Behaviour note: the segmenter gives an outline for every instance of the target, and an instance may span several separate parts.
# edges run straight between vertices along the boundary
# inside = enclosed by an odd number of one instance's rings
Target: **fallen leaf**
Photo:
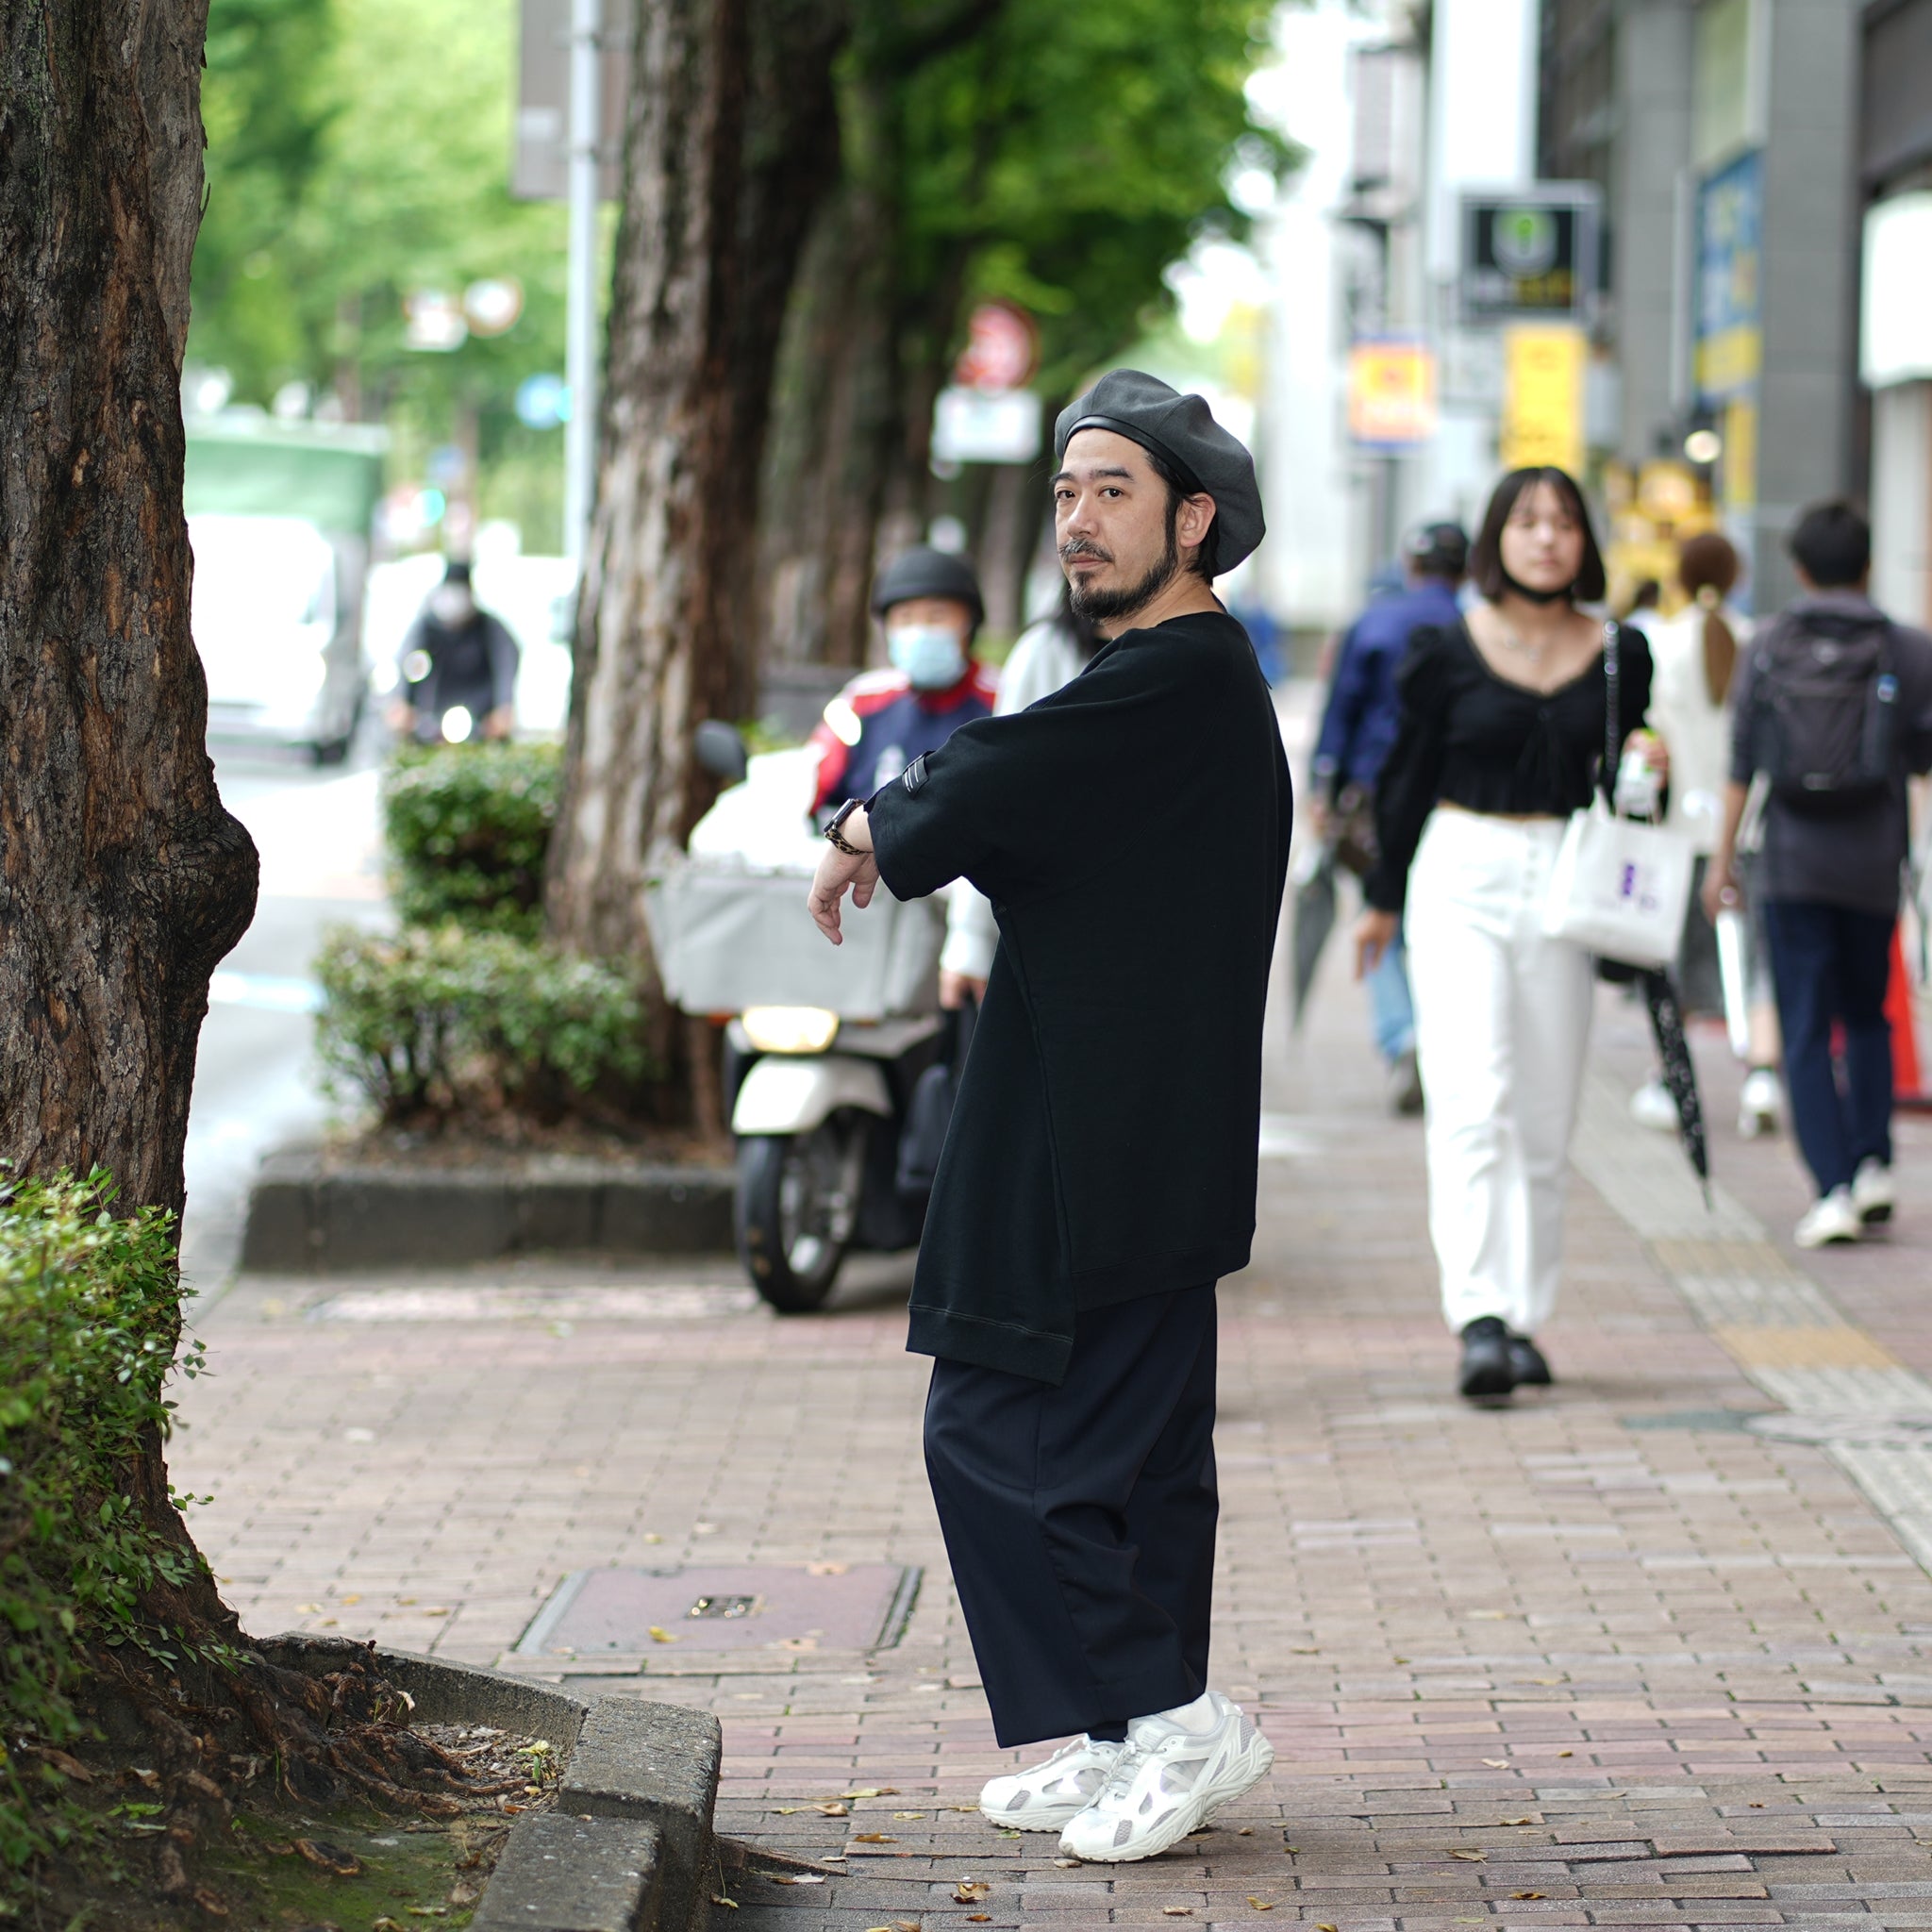
[[[899,1842],[895,1838],[880,1833],[863,1833],[855,1835],[853,1842],[876,1843],[883,1844]]]
[[[826,1883],[825,1875],[813,1874],[767,1874],[774,1883],[790,1886],[809,1886]]]
[[[429,1617],[439,1617],[447,1616],[453,1613],[451,1607],[425,1607],[422,1611],[423,1615]]]
[[[79,1782],[92,1782],[94,1774],[88,1767],[67,1753],[52,1746],[39,1747],[37,1754],[46,1764],[65,1776]]]
[[[1513,1900],[1522,1901],[1541,1900],[1547,1896],[1540,1891],[1530,1890],[1519,1890],[1510,1895]]]
[[[1082,1861],[1076,1858],[1063,1857],[1056,1857],[1052,1862],[1058,1867],[1063,1869],[1076,1869]]]
[[[991,1923],[991,1915],[982,1913],[965,1915],[966,1923]]]
[[[1559,1751],[1557,1755],[1559,1758],[1568,1758],[1574,1757],[1574,1752],[1569,1749],[1564,1749]]]
[[[940,1808],[950,1812],[964,1813],[978,1813],[981,1807],[976,1804],[968,1804],[946,1806]]]
[[[1170,1907],[1163,1908],[1163,1915],[1173,1917],[1193,1916],[1193,1908],[1182,1907]]]
[[[1534,1817],[1526,1816],[1518,1818],[1504,1819],[1500,1822],[1507,1826],[1521,1826],[1531,1825],[1538,1822]]]
[[[1752,1798],[1751,1803],[1751,1808],[1755,1811],[1762,1811],[1764,1807],[1764,1800],[1760,1798]]]
[[[1241,1827],[1237,1835],[1245,1836],[1250,1836],[1254,1835],[1254,1827]]]
[[[844,1817],[850,1815],[850,1806],[841,1801],[829,1801],[816,1805],[812,1807],[823,1815],[833,1817]]]
[[[318,1603],[298,1604],[295,1607],[297,1612],[301,1614],[320,1614],[323,1607]]]
[[[1257,1897],[1249,1896],[1246,1902],[1254,1910],[1264,1911],[1275,1908],[1274,1902],[1262,1900]]]
[[[641,1541],[647,1544],[659,1544],[664,1541],[660,1533],[645,1533]]]
[[[720,1894],[712,1894],[709,1902],[714,1905],[733,1909],[741,1908],[738,1901]]]
[[[1486,1767],[1501,1769],[1508,1768],[1509,1760],[1486,1757],[1481,1760]]]
[[[1560,1684],[1563,1680],[1558,1677],[1546,1677],[1539,1676],[1526,1680],[1541,1686],[1555,1686]]]
[[[956,1885],[953,1896],[957,1903],[977,1903],[989,1897],[991,1890],[991,1884],[962,1877]]]
[[[1396,1665],[1407,1665],[1412,1660],[1407,1657],[1396,1656],[1392,1657],[1391,1662]]]
[[[450,1907],[459,1908],[474,1907],[481,1896],[480,1888],[467,1880],[459,1880],[453,1886],[448,1897]]]
[[[1319,1647],[1309,1646],[1306,1647],[1291,1647],[1291,1654],[1311,1656],[1320,1654]]]
[[[1315,1932],[1338,1932],[1338,1928],[1332,1923],[1321,1922],[1316,1924]]]
[[[806,1564],[807,1574],[816,1576],[836,1576],[849,1574],[849,1563],[824,1561]]]
[[[192,1894],[194,1904],[208,1916],[218,1918],[227,1918],[229,1907],[218,1893],[208,1888],[198,1888]]]
[[[774,1814],[785,1816],[794,1815],[805,1807],[793,1806],[774,1807]]]
[[[130,1769],[130,1774],[144,1787],[151,1790],[158,1790],[160,1782],[159,1774],[156,1770],[134,1767]]]
[[[925,1814],[918,1811],[897,1811],[892,1814],[895,1821],[907,1821],[923,1819]]]
[[[653,1625],[648,1627],[648,1634],[654,1641],[660,1643],[674,1643],[681,1640],[676,1636],[657,1625]]]
[[[1476,1850],[1452,1850],[1448,1855],[1453,1858],[1465,1861],[1477,1862],[1486,1861],[1487,1852]]]
[[[303,1838],[294,1840],[294,1850],[308,1862],[339,1876],[353,1877],[360,1875],[363,1868],[356,1857],[328,1842]]]
[[[400,1607],[408,1607],[416,1605],[420,1600],[412,1595],[406,1597],[399,1597],[395,1600]]]
[[[883,1787],[879,1788],[865,1788],[851,1790],[841,1794],[845,1800],[859,1800],[899,1794],[897,1788]]]
[[[339,1604],[343,1607],[356,1605],[362,1601],[361,1593],[352,1593],[339,1598]]]

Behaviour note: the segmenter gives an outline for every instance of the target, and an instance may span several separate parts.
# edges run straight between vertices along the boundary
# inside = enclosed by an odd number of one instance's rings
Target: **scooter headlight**
[[[776,1054],[816,1054],[829,1048],[841,1026],[838,1014],[830,1010],[808,1007],[764,1006],[746,1008],[740,1019],[752,1046],[762,1052]]]

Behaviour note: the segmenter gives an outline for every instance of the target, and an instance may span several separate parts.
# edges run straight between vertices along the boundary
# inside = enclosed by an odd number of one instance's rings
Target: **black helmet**
[[[892,605],[917,598],[934,597],[953,599],[968,607],[975,631],[984,619],[984,608],[978,580],[971,562],[964,557],[920,544],[899,554],[877,575],[871,598],[872,614],[882,617]]]

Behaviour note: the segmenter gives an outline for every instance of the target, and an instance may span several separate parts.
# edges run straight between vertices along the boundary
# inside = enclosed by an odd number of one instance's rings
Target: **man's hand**
[[[872,842],[866,811],[861,807],[849,814],[841,830],[848,843],[863,848],[858,855],[848,854],[828,843],[819,864],[807,905],[814,923],[834,945],[842,944],[841,903],[847,889],[851,889],[855,908],[862,909],[870,904],[879,881],[879,871],[871,848]]]
[[[1355,930],[1357,954],[1355,977],[1360,979],[1373,970],[1388,948],[1394,943],[1400,925],[1399,914],[1371,908],[1362,911]]]
[[[515,714],[513,707],[506,705],[491,709],[481,722],[480,734],[486,740],[508,740],[512,734],[515,723]]]
[[[939,1004],[942,1010],[952,1011],[961,1009],[970,996],[977,1004],[984,1004],[988,983],[985,978],[942,969],[939,978]]]
[[[1736,909],[1740,903],[1740,895],[1735,880],[1731,857],[1728,852],[1721,851],[1712,855],[1707,865],[1700,897],[1706,915],[1714,924],[1721,910]]]

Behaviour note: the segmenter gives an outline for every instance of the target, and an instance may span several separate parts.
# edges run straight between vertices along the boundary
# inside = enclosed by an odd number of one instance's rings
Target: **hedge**
[[[143,1592],[158,1581],[186,1582],[190,1555],[145,1525],[125,1492],[125,1475],[150,1427],[167,1433],[174,1405],[163,1398],[179,1316],[172,1217],[154,1209],[116,1219],[110,1177],[98,1170],[83,1181],[63,1174],[47,1180],[0,1178],[0,1895],[12,1902],[25,1893],[31,1864],[71,1839],[82,1815],[66,1800],[67,1782],[50,1757],[87,1734],[74,1697],[92,1645],[136,1642],[165,1664],[177,1660],[171,1634],[143,1625],[138,1609]],[[199,1371],[200,1354],[191,1345],[181,1360],[186,1374]]]
[[[405,924],[433,925],[453,920],[469,928],[535,938],[539,932],[545,851],[557,814],[561,752],[556,744],[506,742],[457,747],[409,747],[399,751],[383,782],[383,806],[393,903]]]
[[[468,932],[452,924],[381,936],[341,927],[327,935],[316,969],[325,1002],[317,1019],[317,1043],[326,1080],[337,1096],[360,1095],[387,1124],[434,1124],[458,1111],[512,1110],[542,1119],[589,1110],[635,1111],[636,1087],[653,1073],[644,1046],[644,1010],[639,986],[620,970],[504,934]]]

